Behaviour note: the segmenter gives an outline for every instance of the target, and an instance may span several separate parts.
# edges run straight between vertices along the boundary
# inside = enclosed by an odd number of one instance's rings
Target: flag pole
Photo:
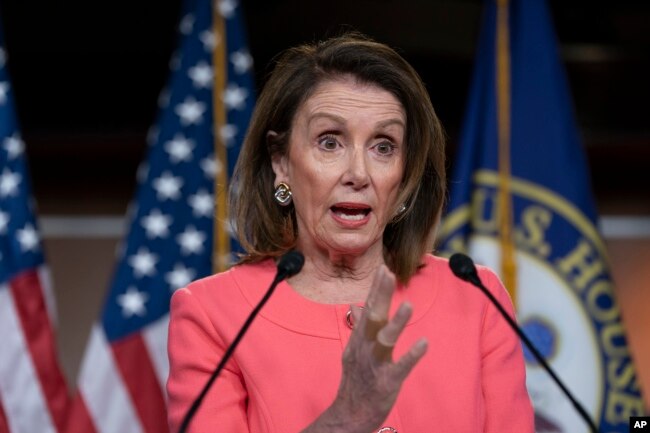
[[[510,155],[511,133],[511,90],[508,12],[509,0],[497,0],[497,38],[496,42],[497,62],[497,96],[499,172],[498,205],[500,244],[502,254],[501,259],[501,273],[504,283],[510,294],[514,305],[517,306],[516,297],[516,271],[515,248],[512,230],[513,222],[511,187],[511,164]]]
[[[227,151],[222,134],[220,132],[222,127],[227,123],[225,107],[223,100],[224,89],[227,81],[226,44],[226,35],[224,18],[217,7],[213,7],[213,32],[215,40],[215,45],[213,52],[214,81],[213,86],[213,129],[215,152],[214,152],[217,168],[215,176],[214,194],[215,200],[215,211],[213,227],[213,251],[212,266],[214,272],[221,272],[226,270],[228,266],[230,249],[230,238],[225,226],[228,222],[228,170]]]

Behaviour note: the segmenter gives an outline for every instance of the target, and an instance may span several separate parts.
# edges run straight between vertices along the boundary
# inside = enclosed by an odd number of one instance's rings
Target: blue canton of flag
[[[642,415],[643,406],[614,293],[604,245],[596,229],[597,216],[590,189],[587,165],[573,115],[568,86],[560,61],[548,10],[543,0],[514,0],[501,2],[500,11],[493,0],[486,7],[466,117],[454,172],[450,179],[451,193],[449,208],[438,236],[439,249],[443,255],[459,251],[469,252],[479,262],[499,270],[507,254],[502,232],[511,231],[514,244],[515,290],[518,316],[524,330],[595,421],[603,432],[627,432],[629,416]],[[526,350],[527,386],[535,407],[537,432],[581,433],[590,431],[568,400]],[[496,83],[509,83],[507,101],[502,100]],[[503,230],[502,221],[512,215],[510,230]],[[509,138],[509,149],[504,156],[503,137]],[[496,38],[505,29],[510,31],[509,38]],[[508,200],[504,202],[499,193],[507,190]],[[507,20],[496,22],[506,12]],[[509,60],[509,68],[504,67],[504,58]]]
[[[156,127],[150,130],[148,155],[138,172],[139,187],[135,203],[130,210],[131,224],[99,324],[94,329],[79,380],[80,396],[76,399],[75,416],[79,425],[70,431],[167,432],[164,391],[168,371],[166,347],[169,301],[173,292],[194,280],[212,274],[215,200],[226,194],[227,186],[217,179],[227,179],[234,166],[254,104],[252,60],[246,46],[241,9],[236,1],[193,0],[185,3],[183,17],[180,22],[181,46],[170,62],[172,73],[168,89],[162,92],[159,103],[161,109]],[[225,124],[215,124],[214,84],[225,77],[225,88],[216,93],[223,96],[215,103],[222,104],[226,114]],[[214,67],[213,57],[223,46],[227,68]],[[226,148],[226,160],[216,157],[215,133]],[[217,231],[229,237],[226,221],[217,221]],[[213,24],[213,14],[222,22],[223,26]],[[219,184],[215,198],[215,179]],[[231,251],[238,248],[232,240]]]
[[[31,194],[24,150],[25,146],[17,127],[17,122],[13,108],[12,93],[6,68],[6,53],[0,44],[0,142],[2,147],[0,151],[0,237],[0,281],[5,282],[20,272],[37,267],[45,263],[42,252],[33,210],[31,206]]]
[[[67,414],[69,399],[66,385],[58,361],[54,336],[55,304],[46,268],[32,203],[30,186],[25,154],[25,145],[20,135],[13,105],[13,94],[7,71],[7,57],[0,28],[0,334],[2,338],[2,348],[0,352],[0,432],[19,433],[38,432],[63,432]]]

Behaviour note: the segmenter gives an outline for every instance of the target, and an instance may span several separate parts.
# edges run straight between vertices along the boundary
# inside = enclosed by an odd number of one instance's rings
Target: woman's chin
[[[374,251],[378,240],[370,239],[366,236],[362,236],[349,234],[347,235],[337,236],[337,237],[326,242],[326,249],[330,252],[330,256],[334,255],[351,256],[362,256],[366,254],[370,254]],[[381,252],[382,248],[377,248],[377,251]]]

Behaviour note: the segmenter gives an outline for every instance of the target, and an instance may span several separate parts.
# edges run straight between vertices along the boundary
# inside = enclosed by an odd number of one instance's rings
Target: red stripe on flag
[[[97,431],[81,394],[78,391],[71,404],[67,425],[65,433],[95,433]]]
[[[49,318],[41,285],[36,270],[31,270],[22,273],[11,279],[10,285],[17,311],[29,351],[48,407],[55,426],[59,432],[63,431],[66,419],[70,401],[65,380],[58,363],[54,334]]]
[[[9,429],[7,421],[5,412],[1,401],[0,402],[0,433],[9,433]]]
[[[141,334],[137,333],[110,344],[122,376],[131,396],[144,429],[148,433],[159,433],[168,432],[166,405],[162,390],[149,354]]]

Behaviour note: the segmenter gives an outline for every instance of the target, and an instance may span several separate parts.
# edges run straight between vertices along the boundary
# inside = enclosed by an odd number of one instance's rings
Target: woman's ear
[[[289,184],[288,169],[288,154],[280,152],[277,143],[279,136],[275,131],[268,131],[266,137],[267,147],[271,155],[272,168],[275,175],[275,180],[274,185],[277,185],[282,182]]]

